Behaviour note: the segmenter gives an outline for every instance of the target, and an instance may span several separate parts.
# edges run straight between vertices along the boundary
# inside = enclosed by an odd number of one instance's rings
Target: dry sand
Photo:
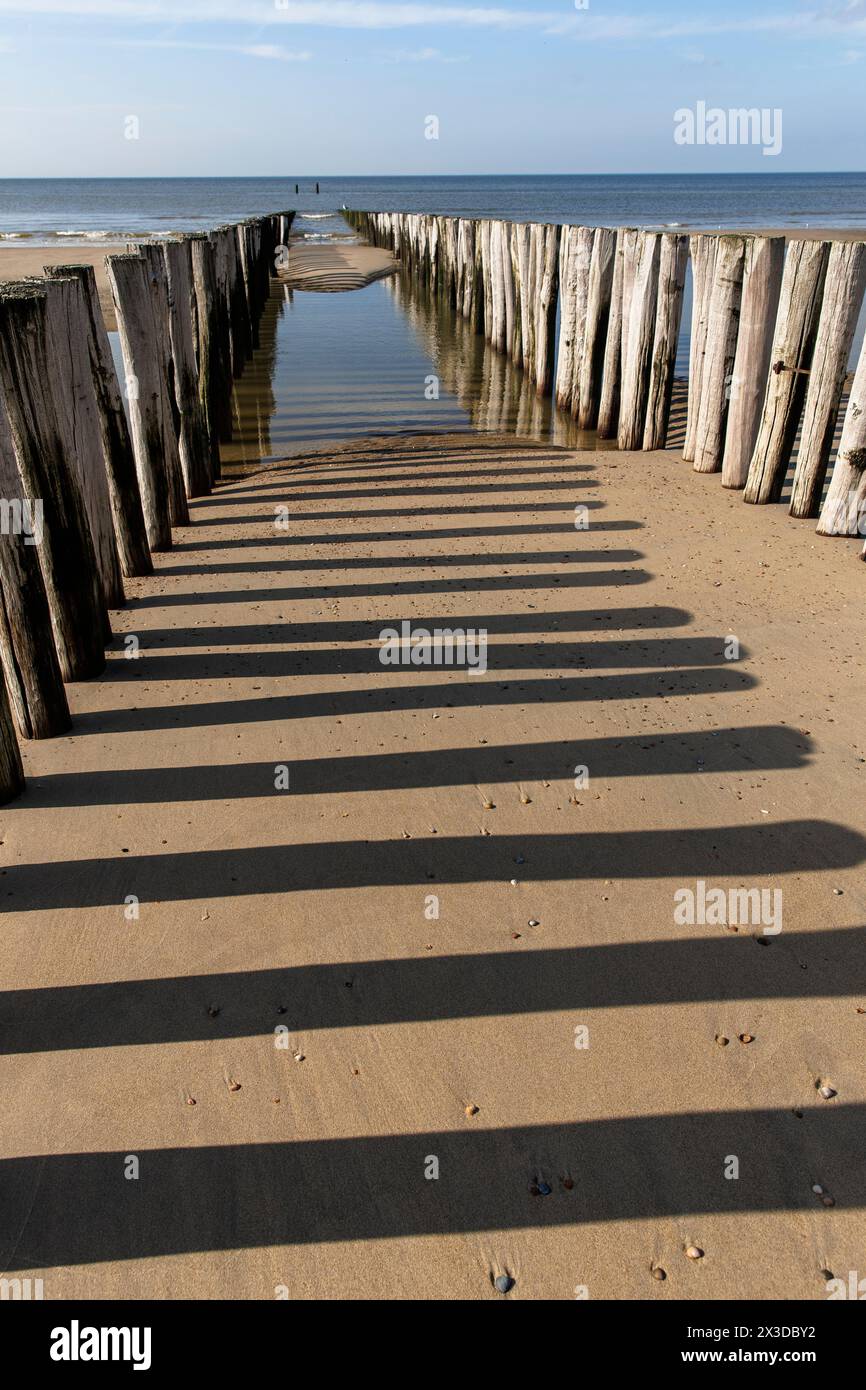
[[[169,1297],[496,1298],[490,1279],[506,1271],[517,1281],[510,1298],[723,1299],[823,1299],[826,1277],[864,1268],[866,933],[862,616],[864,572],[857,542],[820,540],[777,507],[753,508],[669,454],[572,453],[508,438],[438,437],[368,442],[231,483],[191,506],[194,518],[151,579],[131,582],[105,677],[73,688],[74,735],[26,747],[28,793],[0,813],[5,914],[0,997],[4,1154],[0,1167],[0,1267],[45,1278],[45,1297]],[[384,668],[377,659],[380,629],[403,620],[488,630],[490,672]],[[674,892],[694,883],[783,889],[783,933],[674,923]],[[588,506],[590,530],[574,531],[575,505]],[[273,527],[280,503],[290,506],[289,533]],[[729,636],[743,644],[739,662],[724,659]],[[138,661],[123,656],[129,634],[142,644]]]
[[[107,254],[120,252],[125,249],[125,244],[112,246],[86,244],[82,245],[71,241],[61,247],[38,247],[0,246],[0,282],[31,276],[42,276],[45,265],[88,264],[95,268],[100,303],[107,329],[114,332],[117,326],[113,302],[104,263]]]
[[[298,241],[291,243],[289,250],[289,266],[283,277],[290,286],[296,289],[331,292],[357,289],[397,271],[399,265],[387,250],[364,244],[349,242],[314,243]]]

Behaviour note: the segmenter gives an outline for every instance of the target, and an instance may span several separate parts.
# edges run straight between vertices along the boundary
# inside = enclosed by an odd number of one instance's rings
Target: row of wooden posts
[[[862,536],[866,519],[866,341],[858,359],[829,486],[825,491],[852,346],[866,287],[866,241],[787,240],[779,236],[661,233],[633,229],[521,223],[417,214],[349,211],[346,220],[373,244],[388,248],[431,290],[445,297],[492,344],[528,373],[540,395],[552,394],[583,428],[615,440],[622,450],[654,450],[667,445],[687,270],[692,267],[692,307],[685,456],[699,473],[719,473],[724,487],[742,490],[746,503],[778,502],[796,449],[789,510],[796,518],[815,518],[823,535]]]
[[[220,444],[232,439],[231,386],[258,343],[258,327],[278,249],[287,245],[293,215],[290,211],[129,248],[127,253],[105,257],[122,351],[125,384],[118,380],[91,265],[47,266],[44,277],[0,284],[0,662],[0,801],[10,801],[25,785],[18,739],[50,738],[66,732],[72,725],[64,683],[96,677],[104,668],[111,635],[109,610],[124,604],[124,578],[153,572],[152,553],[171,548],[173,527],[189,523],[188,499],[208,494],[220,471]]]

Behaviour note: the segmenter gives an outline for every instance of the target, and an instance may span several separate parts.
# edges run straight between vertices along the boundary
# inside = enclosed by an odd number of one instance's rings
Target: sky
[[[0,0],[0,177],[435,174],[833,171],[863,169],[866,71],[866,0],[493,0],[296,0]],[[677,113],[709,110],[762,109],[782,122],[779,153],[764,155],[763,144],[677,143]]]

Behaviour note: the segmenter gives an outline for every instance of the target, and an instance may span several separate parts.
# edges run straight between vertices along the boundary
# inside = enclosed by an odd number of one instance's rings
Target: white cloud
[[[179,25],[183,23],[302,26],[350,30],[388,30],[427,27],[472,30],[535,30],[547,35],[570,35],[589,42],[630,42],[722,36],[740,33],[814,38],[866,34],[866,3],[862,0],[829,0],[808,10],[797,7],[787,11],[717,20],[709,17],[681,19],[654,10],[649,14],[616,16],[593,9],[576,13],[563,3],[562,8],[510,8],[496,4],[424,3],[418,0],[167,0],[0,0],[0,14],[33,18],[37,15]]]
[[[468,55],[449,55],[434,47],[427,47],[415,50],[400,50],[386,55],[385,61],[397,64],[416,63],[430,63],[461,64],[469,61]]]
[[[261,59],[289,62],[306,62],[311,60],[313,55],[309,50],[294,51],[275,44],[240,44],[208,42],[193,40],[149,39],[103,40],[107,46],[113,47],[191,50],[205,52],[231,53]]]

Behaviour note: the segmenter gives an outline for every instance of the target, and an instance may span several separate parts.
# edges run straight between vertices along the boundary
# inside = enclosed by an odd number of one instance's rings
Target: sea
[[[777,229],[791,232],[826,227],[866,229],[866,173],[810,174],[758,174],[732,175],[342,177],[115,179],[0,179],[0,247],[89,243],[112,248],[133,238],[159,238],[279,210],[296,209],[292,238],[318,242],[354,238],[340,209],[435,212],[446,215],[668,229]],[[235,389],[235,438],[222,452],[229,470],[244,471],[367,435],[460,430],[512,432],[573,447],[597,448],[598,441],[547,401],[539,402],[523,377],[448,309],[417,292],[406,276],[395,276],[342,295],[294,291],[276,281],[261,328],[261,346]],[[687,282],[676,374],[685,377],[689,351],[690,286]],[[852,352],[853,366],[866,326],[863,317]],[[669,446],[676,448],[680,437],[674,428]]]
[[[346,206],[368,210],[433,212],[445,215],[645,227],[655,229],[772,227],[794,231],[811,227],[866,228],[866,173],[754,174],[535,175],[426,177],[327,177],[288,175],[284,178],[0,179],[0,238],[53,244],[62,239],[114,240],[208,228],[219,223],[291,208],[316,215]]]

